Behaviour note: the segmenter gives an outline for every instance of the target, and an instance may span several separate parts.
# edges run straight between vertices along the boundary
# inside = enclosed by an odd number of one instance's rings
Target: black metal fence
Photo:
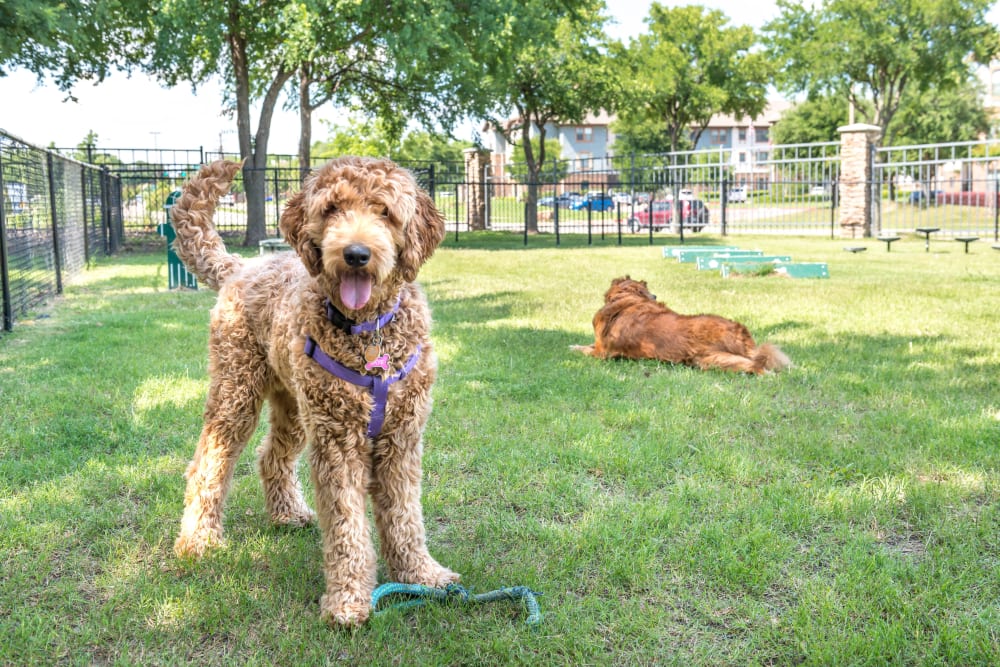
[[[773,180],[748,186],[724,173],[699,180],[689,180],[678,171],[677,179],[633,180],[626,185],[587,182],[585,175],[563,177],[558,183],[539,183],[535,193],[535,226],[530,225],[529,185],[520,182],[501,180],[477,181],[435,179],[433,189],[437,206],[447,220],[449,234],[456,238],[477,228],[522,234],[525,243],[560,243],[563,234],[585,235],[590,243],[609,240],[620,244],[627,238],[647,238],[649,243],[662,242],[666,236],[709,234],[771,234],[833,236],[838,233],[837,181],[823,180]],[[481,212],[474,211],[476,201],[483,201]]]
[[[89,165],[33,145],[0,131],[0,192],[3,198],[0,208],[0,304],[4,331],[11,331],[16,321],[63,289],[64,280],[76,274],[94,257],[110,255],[118,250],[124,233],[121,215],[121,180],[105,169]]]

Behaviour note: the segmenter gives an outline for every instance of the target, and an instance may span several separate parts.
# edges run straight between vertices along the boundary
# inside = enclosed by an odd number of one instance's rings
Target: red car
[[[646,208],[636,210],[634,216],[628,220],[629,229],[635,233],[651,226],[655,232],[669,227],[673,232],[680,231],[672,224],[675,205],[673,201],[654,201]],[[701,231],[710,221],[709,209],[701,199],[681,200],[681,217],[685,230],[689,229],[695,232]]]

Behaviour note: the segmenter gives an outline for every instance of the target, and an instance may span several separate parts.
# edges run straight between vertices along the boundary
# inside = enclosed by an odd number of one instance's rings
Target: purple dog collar
[[[363,333],[375,331],[382,328],[392,321],[400,306],[401,298],[398,298],[391,310],[381,315],[375,320],[364,322],[359,324],[348,318],[334,306],[328,298],[326,304],[327,317],[330,322],[349,335],[357,335]]]
[[[304,352],[307,356],[313,359],[323,368],[338,378],[359,386],[367,388],[371,391],[374,401],[367,432],[368,438],[375,438],[380,434],[384,421],[387,402],[388,389],[390,385],[402,379],[412,371],[420,357],[421,346],[411,355],[402,368],[396,373],[384,379],[377,376],[364,375],[344,366],[325,353],[311,337],[307,336]]]

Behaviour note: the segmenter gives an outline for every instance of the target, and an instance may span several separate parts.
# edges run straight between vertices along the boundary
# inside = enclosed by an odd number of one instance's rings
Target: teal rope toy
[[[514,600],[523,599],[528,611],[528,616],[524,624],[535,627],[541,622],[542,616],[536,596],[543,594],[524,586],[506,587],[488,593],[473,594],[461,585],[451,584],[444,588],[436,588],[415,584],[387,583],[379,586],[372,592],[371,605],[374,615],[378,616],[391,609],[405,609],[421,606],[429,600],[442,601],[457,599],[464,603],[479,603],[500,600]],[[413,597],[378,610],[380,599],[392,595],[404,595]]]

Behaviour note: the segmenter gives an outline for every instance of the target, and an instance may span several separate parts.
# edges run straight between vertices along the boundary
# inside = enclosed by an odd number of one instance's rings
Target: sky
[[[99,148],[156,148],[217,150],[221,147],[227,152],[238,152],[234,119],[222,115],[221,83],[206,84],[193,93],[190,84],[167,89],[145,75],[116,73],[97,84],[82,82],[71,90],[77,101],[68,101],[65,94],[52,84],[39,84],[35,75],[25,71],[16,71],[0,79],[0,128],[26,142],[42,146],[75,147],[92,129],[97,135]],[[720,10],[728,16],[732,25],[749,25],[758,28],[778,14],[774,0],[700,0],[703,6]],[[625,41],[643,32],[651,0],[609,0],[609,13],[614,21],[607,31],[611,37]],[[274,154],[297,154],[299,124],[297,112],[282,110],[280,101],[271,125],[268,152]],[[313,140],[323,140],[327,133],[323,121],[346,125],[347,118],[335,109],[328,107],[314,113]],[[470,124],[456,131],[458,138],[471,140],[472,128]],[[694,0],[659,0],[664,6],[690,5]],[[257,112],[255,108],[251,127],[256,130]],[[995,17],[1000,11],[995,6],[990,15]]]

